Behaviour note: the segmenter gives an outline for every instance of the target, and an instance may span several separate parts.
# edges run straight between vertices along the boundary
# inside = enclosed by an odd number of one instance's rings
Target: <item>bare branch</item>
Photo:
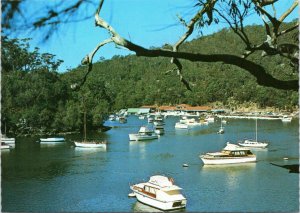
[[[298,0],[294,0],[294,2],[292,6],[279,18],[280,23],[281,22],[283,22],[286,17],[298,6]]]

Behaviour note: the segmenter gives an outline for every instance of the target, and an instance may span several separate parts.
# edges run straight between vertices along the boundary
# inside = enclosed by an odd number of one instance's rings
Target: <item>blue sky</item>
[[[177,14],[181,15],[187,22],[196,12],[194,5],[197,0],[106,0],[103,6],[101,16],[112,25],[120,35],[137,44],[147,47],[159,47],[166,43],[171,44],[175,43],[186,30],[178,21]],[[31,34],[26,32],[18,33],[18,38],[28,37],[33,38],[31,42],[32,48],[38,45],[41,53],[48,52],[56,55],[56,58],[64,60],[64,62],[59,69],[62,73],[67,69],[77,67],[84,56],[94,49],[97,44],[109,37],[108,33],[103,29],[95,27],[94,22],[94,17],[82,22],[73,23],[64,25],[47,42],[42,42],[38,33]],[[124,49],[116,48],[114,44],[109,44],[101,49],[94,58],[94,63],[101,57],[108,59],[115,55],[124,55],[132,53]],[[30,8],[26,8],[28,16],[33,16],[36,10],[44,8],[50,2],[47,0],[30,0]],[[277,11],[278,16],[292,4],[293,0],[281,0],[278,6]],[[225,27],[219,24],[208,29],[204,29],[204,34],[210,34]],[[263,24],[260,20],[249,17],[248,24],[256,23]],[[287,21],[298,18],[298,11],[297,9]],[[93,14],[96,7],[91,6],[86,10]],[[196,31],[191,38],[198,36]]]

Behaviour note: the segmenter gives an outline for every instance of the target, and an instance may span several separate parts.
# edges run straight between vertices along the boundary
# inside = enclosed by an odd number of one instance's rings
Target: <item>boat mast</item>
[[[86,111],[84,111],[84,141],[86,141]]]
[[[255,137],[257,143],[257,117],[256,119],[256,136]]]

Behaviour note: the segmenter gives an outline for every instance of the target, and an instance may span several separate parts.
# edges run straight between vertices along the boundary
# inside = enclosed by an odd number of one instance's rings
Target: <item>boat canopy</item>
[[[155,175],[155,176],[150,177],[150,179],[148,183],[158,186],[164,191],[181,190],[181,188],[173,184],[173,180],[174,179],[163,176],[159,175]]]
[[[227,144],[225,148],[223,149],[226,151],[242,151],[249,150],[249,149],[241,147],[235,144],[230,144],[232,143],[227,142]]]

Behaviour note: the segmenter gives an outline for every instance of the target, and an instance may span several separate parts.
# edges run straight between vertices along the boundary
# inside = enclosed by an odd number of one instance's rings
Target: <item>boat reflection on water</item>
[[[79,147],[75,146],[74,149],[77,154],[77,152],[80,153],[87,153],[102,152],[106,152],[107,150],[107,148],[100,148],[94,147],[96,148],[91,148]]]
[[[157,209],[142,203],[138,201],[137,201],[133,204],[132,208],[132,212],[164,212],[164,211]],[[168,210],[168,212],[186,212],[186,209],[177,209],[175,210]]]
[[[202,170],[203,171],[205,177],[209,172],[210,176],[213,172],[216,176],[222,177],[223,182],[222,185],[226,188],[231,190],[239,188],[239,184],[243,183],[239,182],[247,177],[251,177],[255,174],[256,168],[256,163],[244,163],[242,164],[236,164],[216,165],[203,165]],[[248,184],[250,184],[249,181]]]

